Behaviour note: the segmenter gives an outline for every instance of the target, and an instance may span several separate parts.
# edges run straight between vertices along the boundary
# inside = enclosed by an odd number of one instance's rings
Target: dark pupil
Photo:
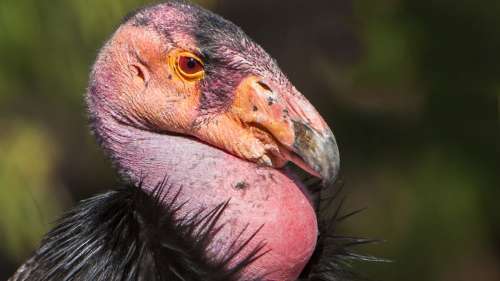
[[[193,58],[188,58],[187,65],[188,68],[193,69],[197,66],[197,61]]]

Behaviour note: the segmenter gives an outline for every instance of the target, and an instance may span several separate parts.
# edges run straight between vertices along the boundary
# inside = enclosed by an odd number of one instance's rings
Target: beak
[[[334,182],[339,170],[340,160],[338,147],[334,135],[326,123],[316,110],[304,96],[289,84],[285,86],[253,76],[249,76],[240,82],[235,94],[235,99],[230,110],[246,126],[271,136],[271,138],[260,138],[268,145],[278,149],[271,149],[273,166],[282,166],[290,161],[313,175],[321,178],[325,186]]]

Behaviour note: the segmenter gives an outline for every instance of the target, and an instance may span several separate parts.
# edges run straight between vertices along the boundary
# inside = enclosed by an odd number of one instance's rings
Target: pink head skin
[[[208,254],[217,257],[228,251],[234,240],[243,241],[260,228],[243,252],[231,261],[234,265],[263,241],[268,252],[250,265],[242,273],[241,280],[264,275],[266,280],[296,280],[315,248],[317,233],[316,217],[305,187],[291,173],[282,168],[286,162],[291,161],[326,182],[332,182],[338,170],[339,157],[334,137],[327,125],[314,108],[290,83],[267,53],[250,39],[235,25],[201,8],[181,2],[169,2],[141,10],[126,20],[101,51],[92,71],[87,99],[92,124],[97,138],[122,173],[135,184],[142,180],[144,189],[152,189],[167,176],[171,186],[182,187],[179,202],[187,201],[180,215],[202,208],[212,208],[230,199],[229,205],[219,221],[225,226],[215,235]],[[186,58],[196,58],[200,71],[188,76],[179,61]],[[246,228],[244,235],[237,236]]]

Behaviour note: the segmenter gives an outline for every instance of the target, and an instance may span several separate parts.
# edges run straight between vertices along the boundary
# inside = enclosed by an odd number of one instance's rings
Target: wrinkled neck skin
[[[317,223],[315,213],[309,198],[302,185],[286,172],[266,167],[261,167],[233,156],[223,151],[186,137],[155,133],[138,129],[119,123],[110,117],[95,128],[102,141],[102,144],[122,172],[136,184],[142,180],[143,188],[151,190],[167,177],[169,188],[177,188],[176,192],[168,191],[168,196],[172,196],[181,188],[178,202],[188,201],[181,212],[195,211],[205,207],[209,210],[226,201],[230,201],[219,222],[224,227],[216,235],[210,247],[210,254],[221,257],[231,247],[231,243],[244,228],[249,226],[240,240],[245,240],[262,226],[262,228],[241,255],[233,260],[233,264],[243,257],[261,242],[266,244],[264,251],[271,250],[247,267],[243,273],[242,280],[248,280],[257,275],[267,274],[264,280],[296,280],[311,256],[316,244],[317,234]]]

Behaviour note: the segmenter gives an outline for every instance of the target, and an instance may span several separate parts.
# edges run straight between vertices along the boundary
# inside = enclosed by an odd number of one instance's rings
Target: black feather
[[[387,260],[371,256],[358,254],[351,248],[361,245],[381,242],[380,240],[363,238],[352,236],[342,236],[337,234],[339,223],[363,211],[364,209],[355,210],[346,214],[340,214],[343,212],[345,197],[340,198],[343,188],[343,184],[342,180],[337,180],[334,194],[329,197],[321,198],[318,205],[319,228],[320,234],[317,245],[312,257],[301,274],[300,281],[343,281],[366,280],[352,271],[352,261],[386,262]],[[321,190],[318,186],[321,182],[308,179],[304,179],[304,182],[311,182],[307,187],[311,190]],[[331,209],[334,208],[335,212],[329,216],[322,216],[323,212]]]
[[[200,210],[190,216],[179,219],[178,214],[184,204],[177,202],[178,189],[176,194],[170,194],[174,198],[165,204],[165,199],[174,188],[162,182],[152,194],[145,193],[140,187],[129,186],[119,190],[106,193],[84,201],[65,215],[54,229],[47,234],[38,250],[30,260],[24,264],[10,280],[14,281],[31,280],[43,281],[56,280],[66,281],[79,280],[113,281],[144,280],[152,281],[199,280],[238,280],[241,270],[266,253],[262,251],[264,246],[262,243],[251,251],[249,255],[234,266],[230,267],[229,262],[246,247],[255,234],[243,241],[234,240],[233,249],[230,253],[225,253],[219,258],[207,257],[207,248],[216,232],[223,226],[217,222],[228,205],[227,201],[210,210]]]
[[[224,226],[219,223],[220,217],[230,202],[225,202],[209,210],[199,210],[192,215],[179,218],[179,214],[188,202],[178,202],[177,198],[182,190],[169,185],[164,180],[152,193],[147,193],[140,187],[129,186],[85,200],[59,220],[58,225],[45,236],[38,251],[17,272],[9,281],[22,281],[29,280],[44,281],[61,280],[66,281],[81,280],[134,281],[138,280],[159,281],[167,280],[204,281],[217,280],[224,281],[241,280],[240,274],[243,269],[254,261],[267,253],[263,249],[265,245],[261,243],[251,251],[249,255],[233,267],[229,266],[231,260],[242,251],[255,236],[259,230],[253,233],[248,239],[240,240],[246,229],[234,238],[230,253],[219,253],[217,258],[207,256],[207,248],[210,244],[214,235]],[[341,215],[345,198],[340,199],[341,187],[330,197],[321,199],[319,211],[337,206],[333,215],[320,219],[320,236],[314,253],[299,280],[312,281],[360,280],[359,276],[352,272],[351,261],[386,261],[378,258],[358,254],[352,251],[352,247],[364,244],[380,242],[376,240],[337,235],[337,227],[340,222],[360,212],[360,210]],[[316,181],[304,180],[314,185],[320,184]],[[263,276],[255,276],[254,280],[264,280]],[[320,190],[312,185],[311,190]]]

